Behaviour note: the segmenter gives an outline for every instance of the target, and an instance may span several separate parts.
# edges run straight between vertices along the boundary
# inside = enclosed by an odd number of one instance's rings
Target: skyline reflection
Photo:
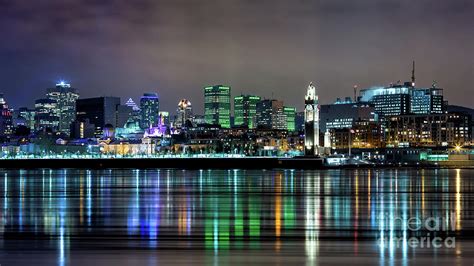
[[[473,229],[473,214],[468,211],[472,199],[464,195],[472,195],[474,189],[473,170],[421,169],[374,170],[370,169],[313,171],[291,170],[199,170],[195,171],[163,169],[157,170],[83,170],[67,169],[57,170],[42,169],[38,170],[5,170],[0,188],[3,192],[0,225],[2,237],[1,248],[7,250],[23,239],[33,240],[37,246],[56,252],[58,265],[67,263],[71,252],[77,249],[109,248],[138,249],[185,249],[208,250],[217,255],[234,250],[272,250],[278,255],[302,246],[306,262],[315,262],[328,248],[327,244],[335,240],[348,246],[348,252],[356,256],[362,255],[364,249],[375,250],[381,263],[398,260],[404,263],[423,249],[409,247],[410,238],[430,235],[427,230],[406,230],[411,217],[423,221],[432,217],[443,217],[444,226],[455,229],[441,232],[434,232],[430,236],[456,237],[457,245],[453,252],[462,253],[462,242]],[[432,248],[431,253],[441,252]]]

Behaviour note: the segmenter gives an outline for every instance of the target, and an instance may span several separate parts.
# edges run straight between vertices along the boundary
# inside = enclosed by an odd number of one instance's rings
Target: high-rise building
[[[231,89],[229,86],[219,85],[204,87],[204,96],[205,102],[204,106],[205,114],[205,120],[207,124],[219,125],[223,128],[230,128],[231,125],[230,120],[230,111],[231,107],[230,98],[230,94]]]
[[[141,117],[140,109],[136,103],[134,102],[132,98],[129,98],[125,104],[127,106],[131,108],[132,108],[131,115],[130,113],[130,117],[133,123],[134,122],[140,123]]]
[[[115,127],[119,127],[124,126],[119,124],[123,122],[124,118],[119,119],[120,99],[119,97],[98,97],[96,98],[80,99],[76,101],[76,120],[80,122],[85,122],[88,118],[89,123],[95,125],[95,130],[96,136],[102,136],[104,125],[109,124]]]
[[[142,129],[145,129],[158,126],[159,116],[159,99],[157,94],[155,93],[146,93],[140,98],[141,121],[140,125]]]
[[[287,128],[288,131],[292,132],[296,130],[296,108],[294,107],[290,107],[286,106],[282,109],[284,110],[284,114],[286,118],[286,122]]]
[[[439,114],[443,113],[446,109],[444,105],[443,89],[437,88],[434,83],[432,88],[415,88],[411,89],[410,93],[411,101],[411,114]]]
[[[10,110],[3,96],[3,94],[0,94],[0,137],[4,137],[12,134],[13,132],[13,121],[12,110]]]
[[[361,96],[360,99],[363,102],[368,102],[374,105],[376,113],[382,116],[387,116],[402,115],[410,113],[410,95],[411,83],[408,82],[403,85],[392,85],[388,87],[374,87],[369,89],[361,90],[360,93]]]
[[[30,130],[34,130],[35,126],[35,110],[27,108],[28,107],[20,107],[17,111],[17,118],[20,119],[20,118],[24,120],[24,125],[30,129]]]
[[[257,127],[261,128],[281,130],[287,130],[287,124],[286,117],[284,111],[283,101],[265,99],[258,102],[256,106],[256,121]]]
[[[57,132],[59,128],[60,115],[57,101],[52,99],[39,99],[35,101],[35,130],[42,130],[49,129],[55,132]]]
[[[75,108],[76,106],[76,102],[79,97],[76,89],[72,88],[70,84],[69,84],[62,81],[53,88],[48,88],[47,91],[46,98],[52,100],[56,101],[57,105],[56,106],[59,117],[58,131],[63,132],[69,135],[70,129],[70,125],[75,119],[76,112]]]
[[[181,99],[178,104],[176,121],[175,122],[177,127],[185,127],[186,125],[186,121],[191,121],[193,116],[192,105],[190,101],[186,99]]]
[[[319,101],[318,96],[316,92],[316,87],[311,82],[308,87],[306,96],[305,97],[305,155],[309,156],[313,156],[318,154],[319,140]]]
[[[234,126],[240,127],[244,126],[250,128],[256,128],[256,123],[257,103],[262,99],[258,96],[246,95],[242,95],[234,97]]]

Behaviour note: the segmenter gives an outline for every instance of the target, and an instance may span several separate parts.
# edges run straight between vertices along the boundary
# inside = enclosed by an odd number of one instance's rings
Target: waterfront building
[[[13,132],[13,121],[12,110],[10,110],[3,96],[3,94],[0,94],[0,137],[10,136]]]
[[[56,112],[58,115],[59,120],[58,125],[58,131],[65,133],[69,135],[70,131],[70,127],[71,123],[75,120],[76,112],[75,108],[76,106],[76,102],[79,97],[76,89],[71,87],[71,85],[62,81],[53,88],[47,88],[46,98],[52,100],[56,101],[56,108],[58,109]]]
[[[239,127],[246,127],[251,129],[256,127],[256,123],[257,103],[262,99],[258,96],[248,95],[242,95],[234,97],[234,126]]]
[[[193,113],[192,110],[192,105],[190,101],[186,99],[181,99],[178,103],[177,113],[176,122],[175,122],[177,127],[186,127],[186,123],[187,121],[192,122]]]
[[[295,122],[296,118],[296,108],[294,107],[284,106],[283,110],[286,118],[286,125],[287,125],[286,129],[291,132],[293,132],[296,130],[296,126]]]
[[[385,130],[385,138],[386,146],[399,148],[410,147],[429,147],[456,146],[469,145],[472,135],[472,126],[471,128],[472,118],[470,115],[462,113],[446,113],[442,114],[418,115],[410,115],[396,116],[392,117],[386,121]]]
[[[444,112],[446,108],[445,107],[443,95],[443,89],[437,88],[435,83],[432,88],[415,88],[411,89],[410,93],[411,101],[410,105],[412,114],[440,114]]]
[[[205,122],[208,124],[219,125],[223,128],[230,128],[231,125],[230,120],[230,112],[231,106],[230,99],[231,89],[229,86],[219,85],[209,86],[204,88],[204,100]]]
[[[57,101],[52,99],[39,99],[35,101],[35,130],[43,130],[48,129],[54,131],[52,132],[57,132],[59,128],[60,115],[59,112]]]
[[[284,111],[283,101],[275,100],[265,99],[258,102],[256,106],[256,123],[258,128],[268,129],[283,130],[287,130],[287,124],[286,117]]]
[[[76,120],[82,122],[88,119],[91,124],[94,124],[95,128],[95,136],[102,136],[103,127],[108,123],[114,127],[119,127],[123,126],[123,121],[126,121],[125,117],[125,109],[130,110],[130,108],[124,108],[120,107],[120,97],[99,97],[95,98],[80,99],[76,101]]]
[[[325,132],[328,130],[342,128],[352,128],[356,122],[365,121],[378,121],[378,116],[376,115],[374,106],[370,104],[362,102],[349,102],[345,101],[343,102],[338,99],[334,104],[321,105],[320,112],[320,131]]]
[[[159,106],[159,99],[157,94],[155,93],[146,93],[141,97],[140,102],[141,118],[141,122],[140,124],[142,129],[146,129],[146,128],[158,126]]]
[[[305,97],[305,155],[310,156],[318,155],[319,141],[319,99],[316,90],[316,88],[311,81],[307,89],[307,93]]]
[[[376,87],[359,91],[361,95],[360,101],[364,102],[368,102],[372,104],[375,108],[376,113],[382,116],[389,116],[402,115],[409,114],[411,110],[410,107],[411,100],[410,99],[410,83],[405,83],[405,85],[394,85],[387,87]]]
[[[364,149],[379,148],[383,147],[383,136],[381,126],[378,122],[368,121],[355,121],[350,128],[335,128],[327,129],[327,132],[325,134],[325,147],[326,145],[326,137],[329,137],[330,148],[337,149],[359,148]]]

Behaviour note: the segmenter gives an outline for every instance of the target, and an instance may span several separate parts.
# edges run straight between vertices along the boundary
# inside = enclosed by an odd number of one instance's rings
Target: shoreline
[[[140,169],[163,168],[186,169],[312,169],[316,170],[321,169],[373,169],[396,168],[435,168],[439,169],[448,168],[474,169],[474,165],[462,163],[458,164],[453,163],[447,164],[429,164],[425,163],[413,164],[395,164],[373,165],[350,165],[330,166],[324,165],[324,158],[289,158],[267,157],[255,157],[249,158],[244,157],[240,158],[95,158],[73,159],[63,159],[59,158],[51,159],[41,159],[37,158],[21,159],[0,159],[0,169],[37,169],[46,168],[57,169],[66,168],[89,169],[128,169],[133,168]]]

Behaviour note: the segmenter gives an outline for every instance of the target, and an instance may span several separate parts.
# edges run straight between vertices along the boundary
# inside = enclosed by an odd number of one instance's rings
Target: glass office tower
[[[256,108],[257,104],[261,99],[259,96],[243,95],[234,97],[234,126],[242,126],[250,128],[256,128],[255,118],[256,120],[256,112],[257,112]]]
[[[230,111],[231,107],[230,98],[230,87],[222,85],[215,85],[215,86],[204,87],[204,95],[205,103],[204,107],[205,113],[205,120],[207,124],[219,125],[223,128],[230,128]]]

